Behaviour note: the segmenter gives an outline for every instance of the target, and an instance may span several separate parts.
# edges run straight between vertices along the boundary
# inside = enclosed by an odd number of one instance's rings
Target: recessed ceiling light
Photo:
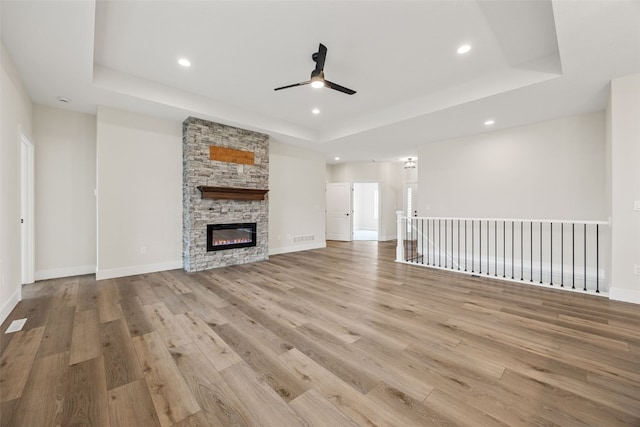
[[[494,124],[495,122],[494,120],[490,119],[488,121],[487,119],[484,123],[485,126],[490,126]]]
[[[457,52],[459,54],[465,54],[467,53],[471,50],[471,46],[467,44],[465,44],[458,47]]]
[[[338,156],[334,157],[335,162],[336,161],[339,161],[341,159],[339,158],[341,157]]]
[[[187,59],[185,58],[181,58],[178,60],[178,64],[184,67],[189,67],[191,66],[191,62]]]
[[[60,96],[59,97],[58,95],[57,100],[64,103],[70,103],[70,99],[66,97]]]
[[[320,110],[318,108],[314,108],[312,111],[312,113],[316,115],[320,113]]]

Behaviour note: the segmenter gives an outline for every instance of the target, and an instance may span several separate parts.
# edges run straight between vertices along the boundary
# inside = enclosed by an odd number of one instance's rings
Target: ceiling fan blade
[[[319,45],[318,52],[316,53],[312,56],[315,62],[316,62],[316,66],[314,71],[315,73],[319,73],[323,71],[327,52],[327,48],[321,43]]]
[[[357,92],[353,90],[334,83],[327,80],[324,80],[325,86],[332,89],[336,90],[349,95],[353,95]]]
[[[276,91],[289,88],[306,85],[311,83],[310,79],[309,81],[302,82],[289,85],[281,87],[275,88],[274,91]]]

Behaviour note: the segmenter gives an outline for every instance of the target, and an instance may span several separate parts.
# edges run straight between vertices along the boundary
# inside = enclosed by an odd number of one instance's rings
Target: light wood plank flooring
[[[360,242],[332,243],[325,249],[273,256],[269,261],[190,274],[178,270],[96,282],[93,275],[45,281],[24,287],[24,299],[2,326],[0,369],[0,425],[5,426],[277,426],[525,426],[640,426],[640,307],[599,298],[394,263],[394,243]],[[28,317],[24,330],[4,335],[10,320]]]

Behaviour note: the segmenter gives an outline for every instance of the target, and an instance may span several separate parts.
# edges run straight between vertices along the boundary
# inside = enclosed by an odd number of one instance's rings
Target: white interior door
[[[351,185],[348,183],[328,183],[326,189],[326,240],[351,241],[352,233],[351,229],[352,227],[351,215],[352,211],[351,207],[352,203],[351,198]]]
[[[409,217],[414,217],[418,216],[418,208],[417,195],[418,183],[406,183],[405,186],[403,198],[404,200],[404,205],[405,215]]]

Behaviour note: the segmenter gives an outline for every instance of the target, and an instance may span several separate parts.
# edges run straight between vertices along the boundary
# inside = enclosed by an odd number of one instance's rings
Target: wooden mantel
[[[262,189],[234,188],[223,187],[197,186],[198,190],[200,190],[203,199],[211,199],[240,200],[264,200],[266,193],[270,190]]]

